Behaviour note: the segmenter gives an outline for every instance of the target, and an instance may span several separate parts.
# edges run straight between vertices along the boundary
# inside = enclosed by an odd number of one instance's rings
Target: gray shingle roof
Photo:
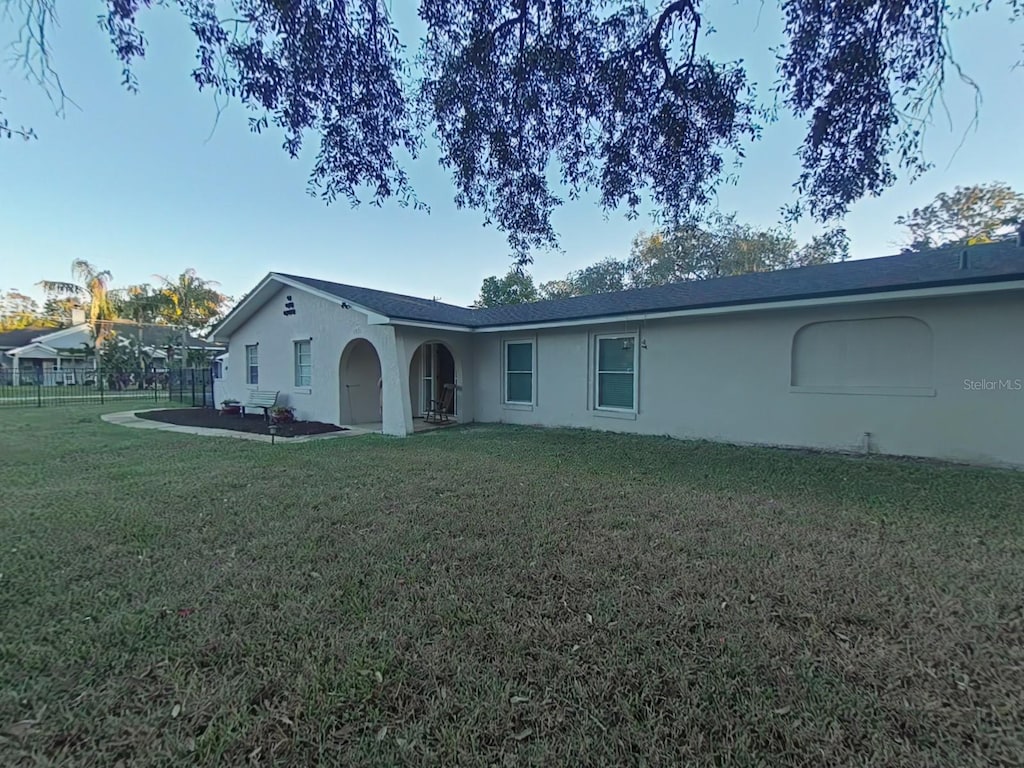
[[[352,302],[395,319],[485,328],[495,326],[578,320],[630,314],[660,312],[796,300],[1024,279],[1024,249],[1011,241],[960,248],[953,248],[698,281],[676,283],[656,287],[482,309],[471,309],[425,299],[291,275],[282,276]],[[968,269],[960,269],[961,255],[966,250],[969,262]]]
[[[48,327],[33,327],[0,333],[0,349],[13,349],[28,345],[35,339],[67,329]],[[142,327],[142,341],[145,346],[160,347],[179,346],[181,342],[181,333],[179,329],[167,326],[151,326]],[[139,328],[136,324],[128,322],[113,321],[109,323],[111,329],[119,335],[128,336],[134,339],[138,339]],[[190,334],[189,343],[190,348],[223,348],[222,344],[211,343]],[[50,343],[44,339],[42,343],[61,349],[67,348],[59,337]]]
[[[474,325],[474,317],[480,311],[427,299],[293,275],[277,272],[280,276],[306,285],[310,287],[349,301],[389,317],[399,319],[462,325]]]
[[[178,347],[181,343],[181,329],[169,326],[148,325],[141,328],[142,333],[141,338],[143,346],[162,348],[169,346]],[[139,328],[135,323],[114,321],[110,325],[111,330],[119,335],[135,339],[139,339]],[[221,349],[225,345],[212,343],[193,335],[189,334],[188,347],[196,349]]]
[[[60,330],[52,327],[43,328],[39,327],[27,328],[3,332],[0,332],[0,349],[15,349],[29,344],[33,338]]]

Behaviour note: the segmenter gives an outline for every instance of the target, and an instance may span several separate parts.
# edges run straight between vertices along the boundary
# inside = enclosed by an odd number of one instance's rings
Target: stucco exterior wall
[[[419,346],[426,342],[443,342],[454,355],[459,393],[457,419],[470,422],[473,417],[473,396],[461,383],[472,368],[472,347],[467,334],[371,324],[365,314],[296,288],[282,288],[230,336],[228,361],[216,386],[217,403],[229,396],[244,402],[250,390],[278,390],[280,404],[294,406],[297,418],[340,424],[353,424],[382,421],[380,404],[383,400],[383,432],[402,436],[412,432],[413,404],[410,394],[415,385],[412,361]],[[312,378],[310,387],[296,387],[294,369],[294,341],[311,340]],[[259,385],[248,385],[245,346],[258,345]],[[350,343],[362,338],[372,345],[379,359],[379,372],[367,347]],[[296,314],[284,315],[289,295]]]
[[[1024,467],[1024,296],[1017,292],[980,296],[757,312],[511,333],[475,334],[472,387],[477,421],[580,427],[745,443],[860,451],[868,444],[875,452]],[[895,317],[919,319],[931,333],[930,370],[924,380],[918,370],[910,387],[903,390],[863,387],[841,394],[794,386],[793,341],[801,327],[817,322]],[[640,342],[637,412],[633,414],[602,412],[594,408],[594,333],[637,331]],[[502,340],[532,337],[536,342],[536,401],[531,407],[502,405]],[[883,344],[868,352],[870,368],[880,371],[906,366],[898,344]],[[926,363],[919,342],[912,353]]]
[[[294,407],[297,419],[344,423],[341,408],[344,389],[340,374],[342,353],[352,339],[363,338],[372,344],[380,358],[383,395],[386,401],[401,402],[400,393],[407,387],[405,375],[398,370],[395,327],[383,325],[370,325],[365,314],[297,289],[283,287],[231,336],[229,342],[229,360],[222,385],[217,388],[219,398],[232,397],[244,402],[250,390],[279,390],[279,403]],[[310,340],[312,360],[312,377],[310,387],[296,387],[294,370],[294,341]],[[391,434],[407,434],[406,422],[412,418],[400,407],[384,408],[384,432]],[[259,385],[248,385],[247,380],[245,345],[258,345],[259,369]],[[283,315],[288,295],[293,300],[295,315]]]

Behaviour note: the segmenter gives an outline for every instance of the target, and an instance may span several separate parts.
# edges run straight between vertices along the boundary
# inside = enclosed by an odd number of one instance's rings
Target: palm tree
[[[43,280],[38,283],[50,296],[73,295],[81,298],[85,304],[88,320],[93,332],[98,347],[107,331],[102,321],[114,319],[116,313],[109,285],[112,279],[112,273],[108,270],[101,270],[86,260],[77,259],[72,262],[71,274],[75,282]]]
[[[139,367],[143,367],[144,326],[159,322],[162,318],[162,312],[166,307],[168,301],[162,292],[154,290],[149,284],[137,284],[111,292],[112,300],[118,317],[137,323],[137,351]]]
[[[227,298],[217,290],[219,283],[200,278],[194,268],[188,268],[175,279],[157,275],[163,286],[161,292],[166,301],[160,311],[163,318],[169,323],[180,326],[182,330],[182,366],[186,366],[189,330],[197,331],[207,326],[220,315]]]

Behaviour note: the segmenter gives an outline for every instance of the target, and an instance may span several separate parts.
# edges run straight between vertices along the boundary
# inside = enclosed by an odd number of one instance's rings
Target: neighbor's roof
[[[60,329],[49,327],[30,327],[10,331],[0,332],[0,349],[18,348],[29,344],[36,338],[53,332]]]
[[[154,347],[180,346],[182,334],[181,329],[172,326],[144,325],[141,329],[141,341],[143,346]],[[135,323],[114,321],[109,324],[111,329],[119,336],[135,339],[139,339],[139,326]],[[192,349],[223,349],[223,345],[209,342],[188,333],[188,346]]]
[[[62,328],[38,327],[0,333],[0,349],[19,349],[38,342],[52,348],[64,350],[71,348],[80,348],[80,334],[89,327],[82,324]],[[171,326],[145,325],[141,329],[142,346],[155,347],[180,346],[181,340],[181,330]],[[125,321],[111,321],[103,323],[118,335],[138,339],[140,330],[137,324]],[[222,349],[223,345],[212,343],[189,334],[188,347],[194,349]],[[79,340],[71,341],[77,335]]]
[[[845,296],[1024,279],[1024,249],[1011,241],[960,248],[952,248],[697,281],[675,283],[657,287],[481,309],[471,309],[425,299],[282,273],[270,273],[366,308],[394,320],[414,321],[479,328],[592,319],[629,315]],[[969,266],[961,270],[961,254],[967,250]]]

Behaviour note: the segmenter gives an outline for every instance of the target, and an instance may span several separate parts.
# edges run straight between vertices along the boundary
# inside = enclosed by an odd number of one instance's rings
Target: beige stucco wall
[[[1024,295],[1010,292],[974,297],[885,302],[812,309],[768,311],[514,333],[475,334],[472,387],[477,421],[580,427],[745,443],[861,451],[868,432],[872,451],[992,464],[1024,465]],[[811,322],[909,316],[923,321],[932,333],[929,394],[834,394],[803,391],[792,385],[792,346],[795,333]],[[639,353],[639,394],[636,415],[609,414],[593,409],[593,333],[637,330],[644,344]],[[501,340],[521,337],[536,338],[536,402],[532,408],[502,405]],[[871,361],[880,370],[902,364],[898,345],[879,345],[890,359]]]
[[[462,381],[463,371],[470,370],[472,348],[466,334],[370,324],[365,314],[296,288],[282,288],[230,336],[228,362],[216,390],[218,401],[230,396],[244,402],[249,390],[279,390],[279,402],[296,408],[296,418],[342,424],[365,422],[379,409],[377,403],[383,398],[383,432],[401,436],[412,432],[412,404],[410,396],[410,365],[419,345],[428,341],[444,342],[454,353],[458,380]],[[294,340],[311,339],[312,381],[307,389],[294,386]],[[375,391],[377,374],[364,352],[356,349],[358,359],[346,359],[342,366],[343,352],[353,339],[366,339],[377,352],[380,363],[381,396]],[[259,345],[259,385],[251,386],[246,383],[245,345]],[[459,419],[472,420],[472,397],[460,383]],[[295,315],[283,316],[287,295],[293,299]]]
[[[366,315],[353,309],[344,309],[337,304],[297,289],[282,288],[236,331],[231,336],[229,342],[229,359],[222,386],[218,388],[218,397],[234,397],[244,402],[249,390],[279,390],[279,403],[295,407],[297,419],[343,423],[341,409],[343,388],[339,372],[343,350],[353,338],[364,338],[374,346],[380,357],[384,396],[399,402],[400,375],[396,363],[396,336],[394,327],[368,324]],[[294,340],[311,339],[312,369],[311,387],[296,387],[294,379]],[[259,385],[247,385],[245,345],[259,345]],[[384,409],[385,432],[405,434],[405,415],[400,408]],[[287,296],[291,296],[295,306],[295,315],[283,316]]]

